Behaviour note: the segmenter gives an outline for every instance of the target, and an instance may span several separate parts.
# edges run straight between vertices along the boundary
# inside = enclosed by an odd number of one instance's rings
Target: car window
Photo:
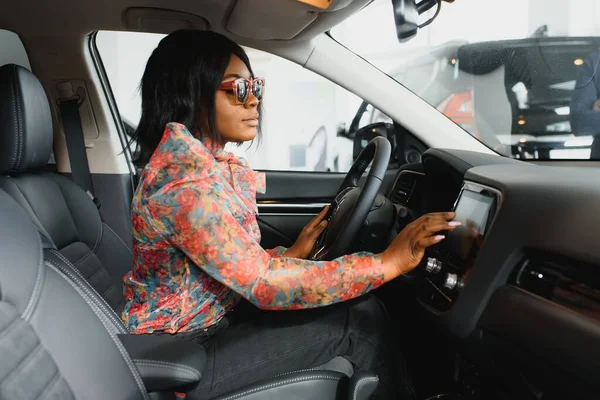
[[[600,8],[591,6],[591,2],[546,2],[535,0],[509,0],[494,2],[475,0],[462,0],[451,3],[442,3],[442,10],[434,22],[419,31],[415,38],[405,43],[399,43],[396,37],[391,0],[375,0],[369,6],[331,30],[332,37],[388,74],[489,147],[506,156],[521,159],[555,160],[566,159],[600,159],[600,26],[597,22],[600,15]],[[375,109],[372,114],[374,122],[386,118]]]
[[[228,150],[247,158],[254,169],[293,171],[347,172],[352,164],[353,141],[337,133],[349,125],[362,101],[357,96],[326,79],[290,61],[255,49],[245,48],[250,58],[255,75],[266,79],[266,90],[263,105],[262,139],[253,143],[245,143],[240,146],[228,146]],[[96,43],[121,115],[129,130],[136,127],[141,113],[141,102],[138,88],[148,58],[164,35],[140,33],[100,31],[97,36]]]

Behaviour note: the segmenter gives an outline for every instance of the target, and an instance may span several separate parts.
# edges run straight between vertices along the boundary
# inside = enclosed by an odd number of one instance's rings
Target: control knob
[[[425,267],[425,269],[428,273],[435,274],[441,271],[442,264],[443,263],[435,258],[429,257],[427,263]]]
[[[449,290],[460,289],[464,286],[463,285],[462,281],[458,278],[457,274],[452,273],[448,273],[445,280],[443,285],[444,287],[445,288]]]

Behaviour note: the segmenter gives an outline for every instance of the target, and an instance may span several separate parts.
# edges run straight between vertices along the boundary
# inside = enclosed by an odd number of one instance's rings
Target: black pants
[[[279,374],[319,366],[341,355],[353,364],[355,371],[371,371],[379,375],[380,382],[376,397],[385,399],[408,398],[409,389],[404,378],[404,363],[398,350],[399,344],[395,342],[388,316],[383,304],[374,296],[367,295],[351,301],[316,309],[297,311],[262,311],[245,302],[238,305],[227,323],[220,324],[216,332],[194,332],[175,335],[182,338],[199,342],[206,348],[208,357],[200,386],[193,392],[188,394],[188,399],[207,399],[258,381],[264,380]]]

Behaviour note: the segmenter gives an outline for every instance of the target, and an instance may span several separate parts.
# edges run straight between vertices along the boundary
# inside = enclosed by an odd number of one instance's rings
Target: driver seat
[[[0,306],[0,399],[22,400],[47,398],[64,400],[79,399],[94,400],[175,399],[174,392],[153,391],[151,398],[146,385],[161,386],[160,378],[155,373],[156,367],[170,367],[171,380],[192,382],[183,372],[190,372],[182,364],[150,362],[143,369],[129,352],[126,342],[113,327],[101,308],[92,298],[88,290],[79,286],[54,262],[48,262],[39,232],[24,211],[9,195],[0,189]],[[294,399],[366,399],[373,390],[364,390],[373,378],[352,381],[347,385],[348,379],[341,373],[321,371],[306,371],[282,375],[222,396],[218,400],[254,400],[279,398]],[[200,369],[191,369],[194,373],[193,381],[197,384],[201,379]],[[178,344],[187,342],[175,340]]]
[[[63,175],[43,171],[52,152],[53,136],[53,123],[49,103],[42,85],[30,71],[20,66],[9,64],[0,67],[0,188],[7,192],[25,210],[40,233],[45,246],[50,249],[73,269],[69,275],[81,286],[86,287],[96,304],[106,304],[101,308],[113,324],[120,325],[119,331],[125,328],[119,319],[124,303],[121,287],[122,278],[131,268],[133,255],[131,250],[115,232],[102,221],[99,211],[92,199],[75,183]],[[343,357],[336,357],[324,365],[315,366],[311,369],[341,372],[350,377],[353,373],[352,364]]]

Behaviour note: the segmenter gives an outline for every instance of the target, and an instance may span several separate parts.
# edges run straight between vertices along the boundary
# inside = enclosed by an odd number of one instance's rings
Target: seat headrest
[[[18,172],[46,166],[52,151],[53,135],[53,122],[47,96],[40,82],[29,70],[14,64],[8,64],[0,67],[0,173]]]

